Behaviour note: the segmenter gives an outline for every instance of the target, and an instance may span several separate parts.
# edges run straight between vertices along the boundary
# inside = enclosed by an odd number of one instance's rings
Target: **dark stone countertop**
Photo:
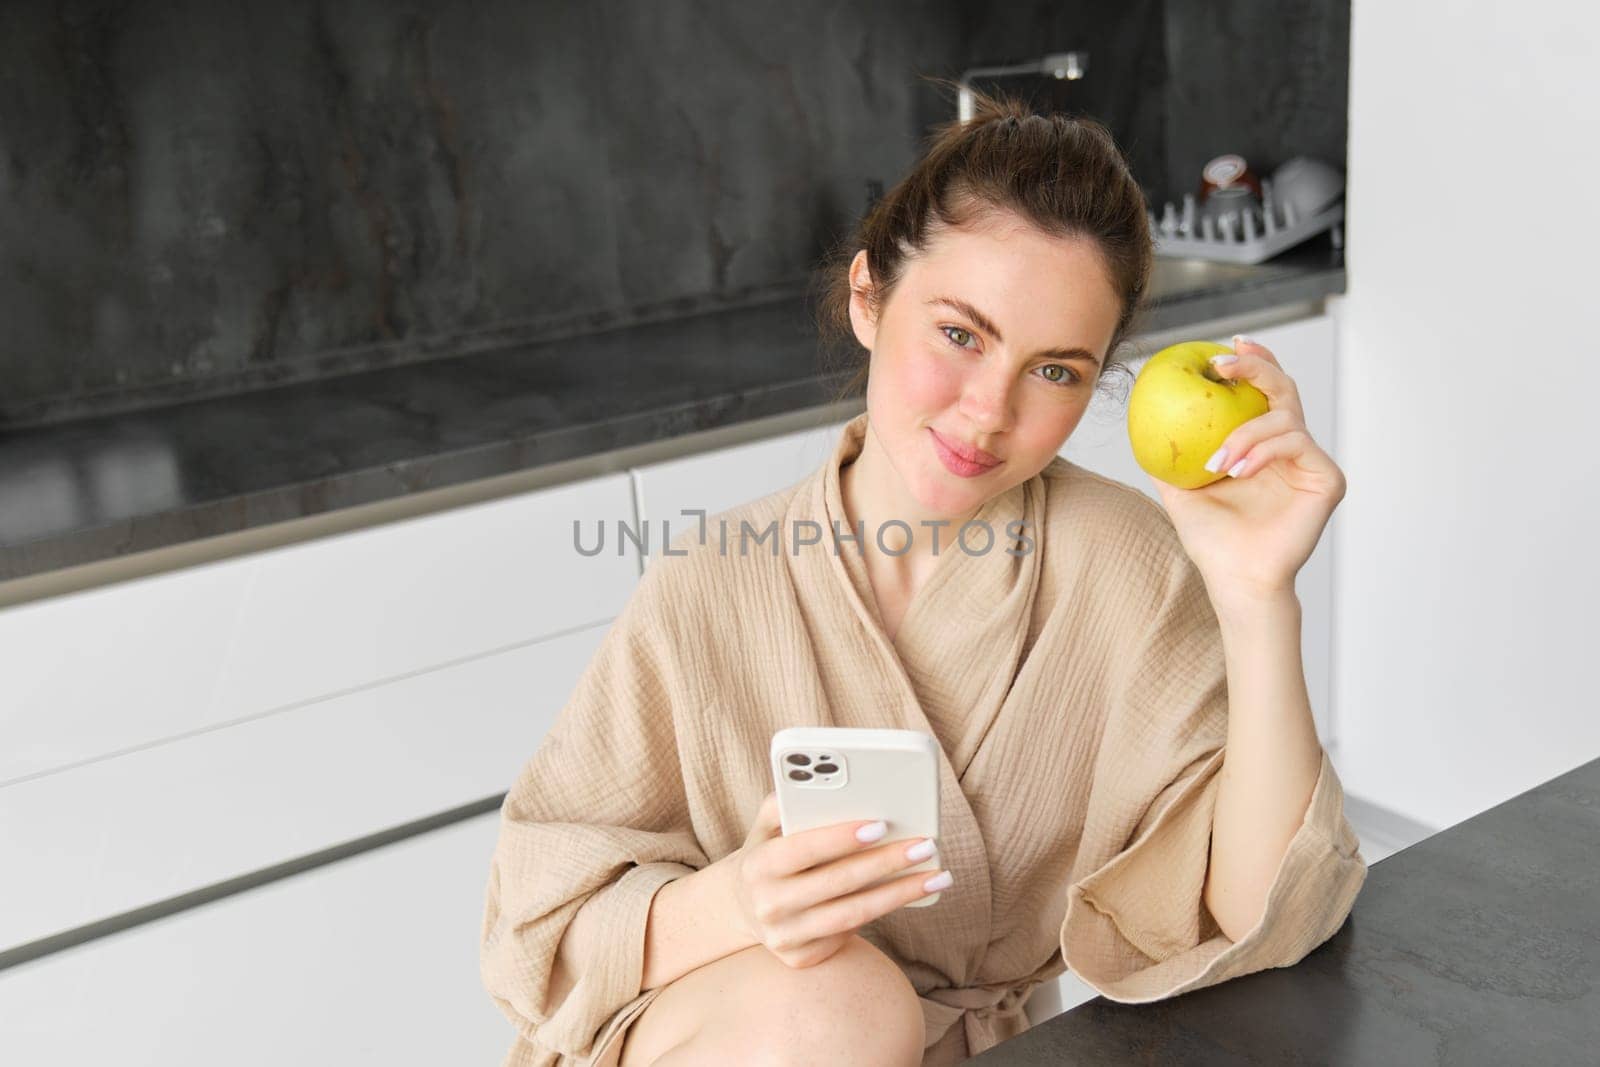
[[[823,374],[813,320],[803,297],[576,337],[439,359],[181,404],[0,432],[0,582],[585,457],[600,459],[609,451],[828,404],[847,376]],[[1148,333],[1315,299],[1345,291],[1344,261],[1323,236],[1262,264],[1246,266],[1159,258],[1146,325]]]
[[[1295,966],[1260,972],[1171,999],[1144,1005],[1124,1005],[1097,998],[1044,1022],[969,1061],[987,1067],[1087,1064],[1337,1064],[1564,1065],[1600,1062],[1600,759],[1595,760],[1374,864],[1348,921],[1335,935]]]

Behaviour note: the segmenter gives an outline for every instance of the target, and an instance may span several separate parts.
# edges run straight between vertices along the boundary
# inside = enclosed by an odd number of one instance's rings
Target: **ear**
[[[854,257],[849,268],[849,281],[852,292],[849,307],[850,318],[856,338],[868,352],[872,351],[875,339],[877,323],[867,301],[867,294],[871,291],[872,281],[868,267],[866,249],[860,249]]]

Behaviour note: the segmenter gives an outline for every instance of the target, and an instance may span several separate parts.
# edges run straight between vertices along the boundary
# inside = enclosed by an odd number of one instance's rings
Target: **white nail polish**
[[[1221,447],[1204,463],[1204,468],[1208,471],[1214,473],[1220,470],[1227,457],[1227,447]]]
[[[949,888],[953,883],[953,875],[948,871],[944,871],[924,882],[923,887],[925,891],[932,892]]]
[[[935,844],[932,839],[925,839],[907,848],[906,853],[907,860],[920,861],[925,860],[932,856],[935,850]]]
[[[1227,472],[1230,477],[1238,478],[1246,463],[1246,459],[1241,459],[1232,467]]]
[[[885,821],[880,820],[860,827],[856,832],[857,839],[865,843],[875,841],[883,837],[887,830]]]

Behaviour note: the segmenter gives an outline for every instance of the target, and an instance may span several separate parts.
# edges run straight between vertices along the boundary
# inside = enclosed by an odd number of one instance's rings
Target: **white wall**
[[[1434,0],[1355,0],[1352,13],[1348,218],[1348,293],[1342,301],[1337,435],[1350,490],[1335,517],[1334,756],[1347,791],[1437,827],[1450,825],[1600,755],[1600,620],[1600,269],[1600,90],[1594,76],[1600,49],[1600,6],[1574,0],[1499,3]]]

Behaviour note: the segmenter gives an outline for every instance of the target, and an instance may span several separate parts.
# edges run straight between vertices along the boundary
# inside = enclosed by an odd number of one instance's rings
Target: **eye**
[[[1081,376],[1077,372],[1062,364],[1048,364],[1039,369],[1046,380],[1054,384],[1069,385],[1074,384],[1081,380]],[[1062,372],[1057,376],[1052,376],[1047,372],[1056,371]]]
[[[966,340],[973,339],[974,335],[969,330],[956,326],[940,326],[941,331],[958,347],[967,348]]]

